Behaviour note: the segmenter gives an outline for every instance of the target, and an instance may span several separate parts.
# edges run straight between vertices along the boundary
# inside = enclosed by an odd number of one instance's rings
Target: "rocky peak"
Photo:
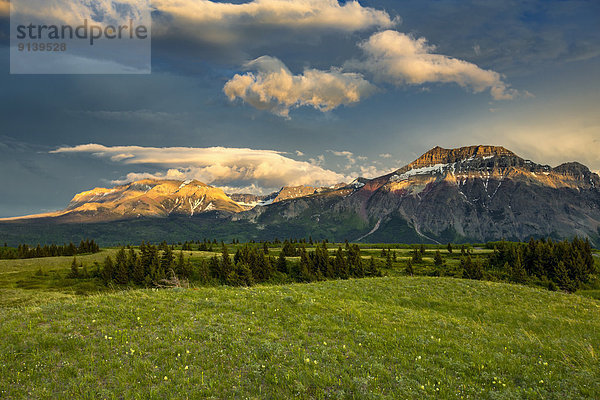
[[[315,193],[317,189],[314,187],[301,185],[299,186],[288,186],[284,187],[278,192],[276,197],[274,198],[273,202],[277,202],[281,201],[310,195]]]
[[[491,157],[499,157],[504,156],[513,157],[517,157],[514,153],[500,146],[477,145],[473,146],[469,146],[452,149],[447,149],[437,146],[424,154],[416,160],[408,165],[411,169],[432,166],[438,164],[447,164],[459,162],[471,159],[483,159]]]

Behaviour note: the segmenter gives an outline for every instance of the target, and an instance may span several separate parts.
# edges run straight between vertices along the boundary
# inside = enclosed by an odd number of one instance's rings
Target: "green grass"
[[[412,277],[386,277],[369,279],[244,288],[223,287],[182,290],[140,290],[85,296],[62,295],[29,305],[0,307],[0,398],[354,398],[408,398],[537,399],[600,398],[600,302],[586,298],[515,285],[444,278]]]

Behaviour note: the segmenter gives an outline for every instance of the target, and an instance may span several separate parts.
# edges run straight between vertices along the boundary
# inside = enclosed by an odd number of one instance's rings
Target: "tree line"
[[[511,242],[503,241],[486,243],[486,248],[493,249],[491,253],[480,257],[473,253],[473,249],[461,245],[458,267],[448,266],[439,249],[435,251],[433,259],[433,275],[448,275],[476,280],[487,279],[508,281],[516,283],[540,285],[552,290],[560,289],[565,291],[572,292],[590,282],[592,275],[596,272],[591,245],[588,240],[575,237],[575,239],[556,242],[550,239],[532,239],[528,242]],[[426,248],[422,245],[414,248],[411,258],[407,261],[406,272],[412,275],[414,270],[413,266],[417,264],[423,264],[423,257]],[[454,250],[450,243],[447,247],[448,254],[452,254]]]
[[[36,247],[31,247],[27,244],[21,244],[16,247],[8,247],[5,242],[4,247],[0,247],[0,259],[20,259],[64,256],[72,256],[82,254],[96,253],[100,251],[100,248],[94,240],[85,239],[87,240],[82,240],[78,246],[74,245],[71,241],[69,244],[58,245],[54,244],[41,246],[39,243]]]
[[[588,240],[576,237],[571,241],[563,241],[555,242],[550,239],[531,240],[527,243],[498,242],[488,244],[493,246],[493,251],[488,258],[489,268],[502,270],[508,274],[511,281],[519,283],[527,283],[532,280],[547,281],[550,288],[558,287],[563,290],[571,292],[576,290],[582,285],[589,282],[591,274],[595,273],[595,268],[591,245]]]
[[[73,260],[70,277],[96,277],[101,279],[107,284],[131,285],[147,287],[168,286],[172,284],[191,281],[203,284],[218,284],[234,286],[248,286],[265,282],[309,282],[328,279],[346,279],[381,275],[373,257],[368,261],[363,260],[359,246],[347,244],[344,248],[340,245],[332,255],[325,242],[316,245],[313,251],[308,250],[304,244],[300,245],[293,261],[282,251],[276,257],[270,254],[268,247],[249,244],[238,247],[232,257],[226,244],[221,243],[221,254],[208,259],[202,258],[192,261],[190,257],[186,257],[182,249],[176,256],[172,246],[164,243],[157,246],[142,242],[138,251],[132,248],[120,248],[114,257],[107,256],[101,265],[97,264],[90,274],[86,267]]]

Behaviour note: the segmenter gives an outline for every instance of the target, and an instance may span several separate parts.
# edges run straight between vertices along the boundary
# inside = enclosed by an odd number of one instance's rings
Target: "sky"
[[[108,187],[142,178],[197,179],[230,192],[270,193],[284,185],[325,185],[388,173],[408,163],[435,146],[450,148],[479,144],[501,145],[537,163],[553,165],[578,160],[597,172],[600,166],[600,1],[387,0],[339,2],[335,0],[261,0],[222,2],[203,0],[153,0],[152,5],[152,74],[143,75],[10,75],[10,13],[7,1],[0,2],[0,218],[63,209],[75,193],[97,187]],[[94,7],[112,7],[110,0],[93,0]]]

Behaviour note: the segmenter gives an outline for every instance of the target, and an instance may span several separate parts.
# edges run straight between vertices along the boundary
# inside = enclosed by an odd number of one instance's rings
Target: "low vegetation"
[[[504,267],[513,251],[521,260],[527,285],[542,285],[543,280],[528,267],[527,244],[498,243],[472,246],[343,245],[296,240],[282,243],[232,243],[225,245],[211,241],[106,249],[87,255],[0,261],[0,398],[326,398],[557,399],[600,398],[600,303],[595,299],[568,293],[558,285],[553,289],[478,280],[513,281],[513,271]],[[155,268],[167,260],[178,281],[165,272],[164,278],[131,275],[119,265],[142,265],[145,256]],[[355,258],[346,280],[332,275],[340,247],[344,260]],[[594,269],[576,293],[594,292],[598,259],[590,248]],[[356,254],[366,272],[371,264],[385,276],[356,279]],[[231,273],[246,265],[251,274],[235,273],[235,283],[221,269],[228,261]],[[584,243],[570,241],[570,255],[588,252]],[[114,276],[103,275],[107,258],[113,263]],[[545,242],[541,248],[567,249],[566,244]],[[308,266],[306,279],[295,279],[303,263]],[[270,277],[257,266],[269,264]],[[198,274],[203,270],[208,274],[205,281]],[[251,275],[253,282],[239,280]]]

